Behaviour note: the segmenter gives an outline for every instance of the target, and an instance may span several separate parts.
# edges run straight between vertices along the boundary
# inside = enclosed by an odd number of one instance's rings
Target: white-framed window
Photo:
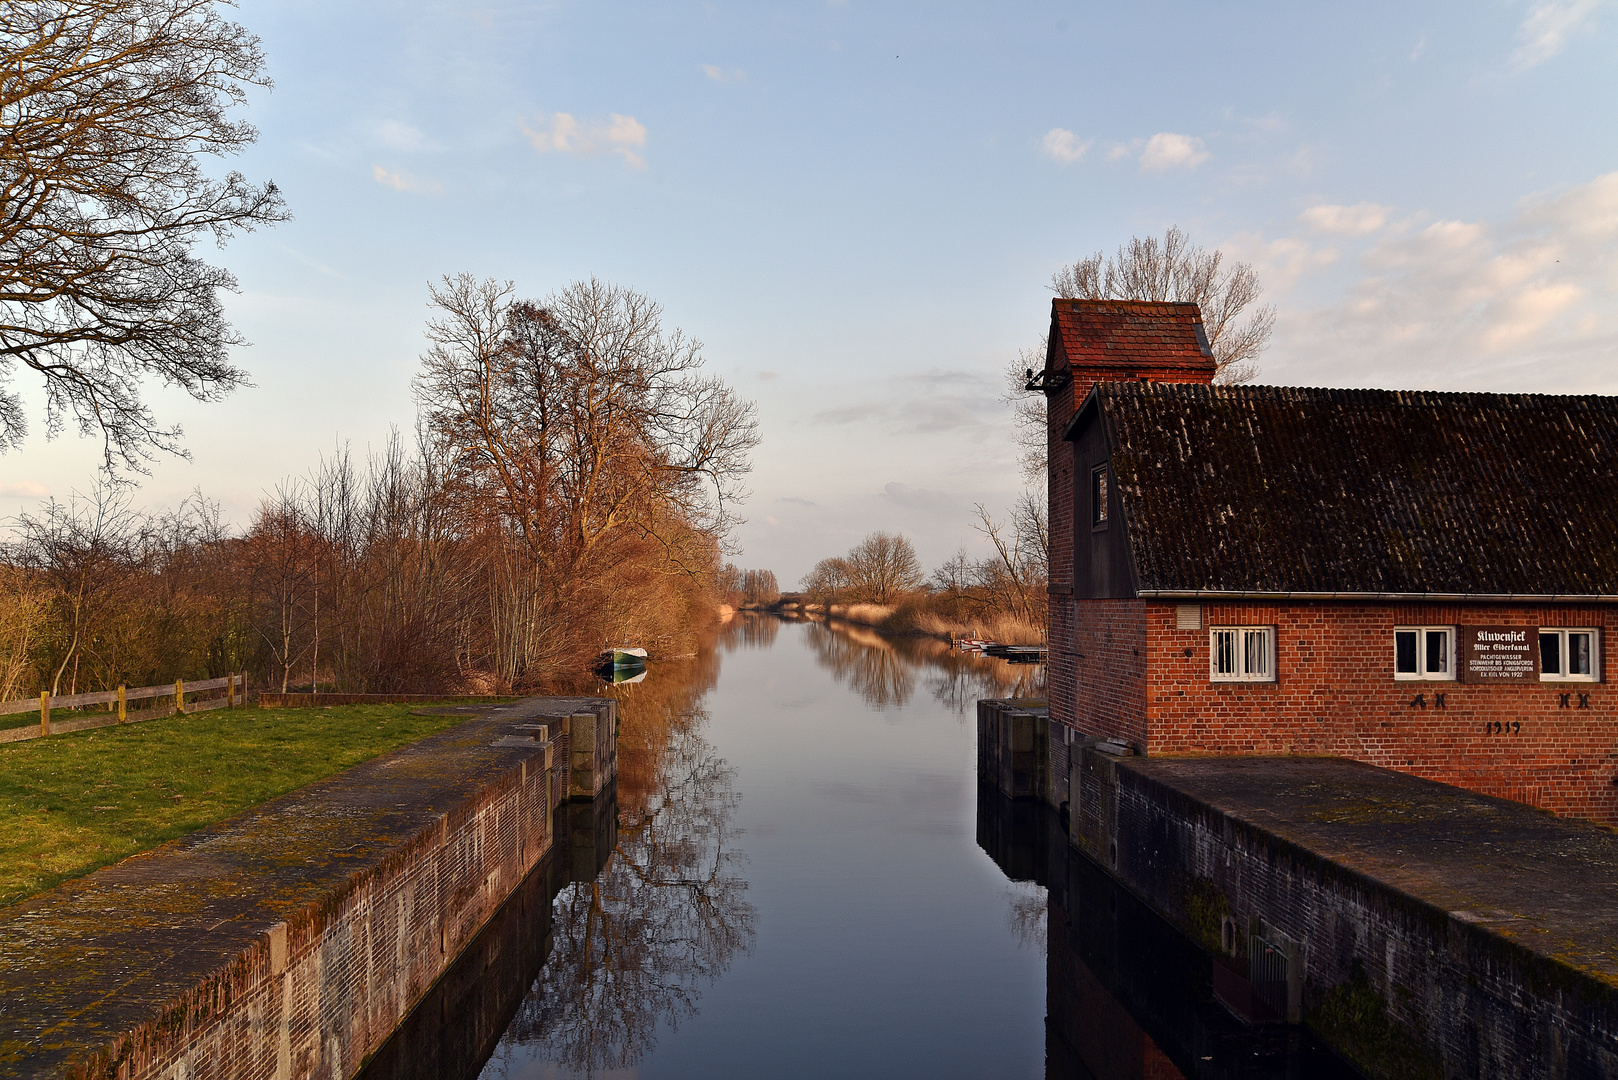
[[[1539,630],[1541,681],[1596,681],[1600,670],[1597,631],[1589,628],[1543,628]]]
[[[1108,467],[1104,464],[1093,468],[1091,487],[1092,528],[1097,530],[1107,528],[1110,508],[1110,495],[1109,472]]]
[[[1396,627],[1394,631],[1395,680],[1454,680],[1456,668],[1455,651],[1455,628],[1451,626],[1423,627]]]
[[[1235,682],[1273,682],[1276,678],[1275,628],[1271,626],[1251,627],[1219,627],[1210,629],[1210,677],[1212,681]]]

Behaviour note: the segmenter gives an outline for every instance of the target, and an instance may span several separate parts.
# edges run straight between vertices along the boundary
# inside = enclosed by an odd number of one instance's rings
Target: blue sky
[[[233,242],[218,257],[241,281],[226,310],[253,345],[239,354],[256,386],[209,407],[154,389],[160,417],[183,422],[194,461],[160,463],[137,497],[148,506],[172,505],[197,486],[243,523],[262,494],[345,439],[361,451],[414,422],[409,386],[421,349],[428,281],[460,271],[512,281],[531,297],[592,273],[658,298],[668,321],[703,340],[709,364],[758,403],[763,429],[738,563],[775,569],[785,584],[874,528],[905,531],[931,566],[974,542],[972,504],[1008,505],[1019,486],[999,373],[1048,323],[1049,277],[1061,264],[1171,224],[1256,266],[1279,321],[1259,382],[1618,394],[1618,3],[1601,0],[1396,4],[767,3],[379,4],[246,0],[237,17],[263,39],[276,85],[247,108],[262,138],[235,166],[282,185],[295,221]],[[36,391],[29,441],[0,460],[0,514],[91,484],[96,447],[72,437],[45,442]]]

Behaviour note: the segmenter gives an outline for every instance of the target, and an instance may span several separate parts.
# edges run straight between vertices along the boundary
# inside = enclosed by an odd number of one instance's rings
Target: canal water
[[[1246,1029],[1212,999],[1207,958],[1067,847],[1054,814],[1029,804],[1010,804],[976,782],[976,699],[1042,695],[1042,669],[955,652],[939,641],[883,638],[860,628],[741,615],[694,658],[653,664],[644,683],[616,688],[621,717],[617,803],[572,813],[567,846],[537,872],[365,1073],[369,1080],[423,1076],[521,1080],[581,1077],[1155,1077],[1350,1077],[1355,1075],[1296,1028]]]

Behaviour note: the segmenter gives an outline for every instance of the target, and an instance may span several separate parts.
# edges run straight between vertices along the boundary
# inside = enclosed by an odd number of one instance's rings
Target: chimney
[[[1054,299],[1043,384],[1050,399],[1049,413],[1054,427],[1059,417],[1072,418],[1097,382],[1135,380],[1209,384],[1215,373],[1215,363],[1205,335],[1199,308],[1195,303],[1075,299]]]

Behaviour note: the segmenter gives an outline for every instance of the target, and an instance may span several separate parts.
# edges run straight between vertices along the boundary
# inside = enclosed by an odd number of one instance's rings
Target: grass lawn
[[[465,717],[412,715],[413,705],[370,705],[286,710],[226,709],[0,745],[0,907],[223,819],[289,791],[463,721]]]

